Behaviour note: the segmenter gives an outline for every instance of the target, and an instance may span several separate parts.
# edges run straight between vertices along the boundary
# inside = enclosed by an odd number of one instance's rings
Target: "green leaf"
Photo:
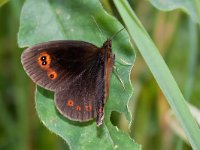
[[[47,128],[61,137],[68,143],[71,149],[97,149],[111,149],[115,148],[122,149],[140,149],[140,146],[133,141],[128,135],[119,130],[110,123],[110,116],[112,111],[115,111],[126,114],[125,115],[130,123],[132,119],[127,106],[129,100],[132,93],[132,88],[129,77],[132,66],[130,65],[126,65],[126,63],[131,64],[133,63],[135,56],[129,40],[128,34],[123,29],[113,40],[113,51],[116,56],[116,67],[121,78],[125,86],[125,91],[122,85],[116,77],[117,76],[111,75],[110,95],[105,107],[105,118],[104,123],[101,127],[97,128],[95,120],[86,123],[82,123],[71,121],[61,116],[56,109],[53,100],[53,93],[38,87],[36,93],[35,102],[36,100],[36,109],[40,119]],[[68,40],[81,40],[89,42],[101,47],[104,41],[113,35],[123,27],[117,20],[106,13],[98,0],[86,0],[82,1],[78,0],[62,0],[58,1],[38,0],[27,0],[24,5],[21,14],[20,27],[18,35],[18,43],[20,47],[30,46],[35,44],[52,40],[59,40],[63,39]],[[104,34],[102,35],[97,26],[101,28]],[[97,22],[98,26],[96,25],[95,21]]]
[[[189,14],[193,21],[200,23],[200,1],[198,0],[150,0],[151,3],[157,8],[164,11],[170,11],[176,9],[181,9],[188,14]]]
[[[200,135],[200,130],[195,120],[192,116],[190,111],[182,94],[170,71],[159,52],[155,45],[134,13],[128,3],[124,0],[114,0],[115,6],[116,4],[117,9],[121,16],[131,36],[138,48],[140,52],[147,64],[156,80],[167,100],[184,130],[191,145],[192,145],[193,149],[198,150],[200,149],[200,141],[199,143]]]

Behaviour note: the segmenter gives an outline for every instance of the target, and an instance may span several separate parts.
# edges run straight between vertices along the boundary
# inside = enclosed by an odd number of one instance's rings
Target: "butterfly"
[[[32,80],[38,85],[46,89],[54,92],[54,97],[55,105],[58,111],[65,117],[71,120],[83,122],[91,120],[96,118],[96,123],[98,127],[102,124],[104,117],[104,106],[108,98],[109,94],[109,89],[110,79],[115,59],[115,56],[112,52],[112,40],[108,39],[103,43],[102,47],[98,47],[90,43],[82,41],[70,40],[51,41],[44,43],[39,44],[24,50],[21,56],[21,60],[23,67],[25,71]]]

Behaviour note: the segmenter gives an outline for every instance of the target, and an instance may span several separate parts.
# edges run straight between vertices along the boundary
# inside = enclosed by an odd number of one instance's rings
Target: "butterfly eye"
[[[111,47],[112,47],[112,41],[109,41],[108,46]]]
[[[112,46],[112,40],[108,39],[103,45],[104,48],[111,48]]]

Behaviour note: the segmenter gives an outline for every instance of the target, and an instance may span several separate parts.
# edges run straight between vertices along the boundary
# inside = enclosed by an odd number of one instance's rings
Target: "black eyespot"
[[[48,62],[44,61],[43,60],[42,65],[46,65],[47,63]]]
[[[46,56],[42,56],[41,59],[43,61],[47,60],[46,59]]]
[[[49,78],[50,76],[50,78],[54,78],[54,74],[50,74]]]

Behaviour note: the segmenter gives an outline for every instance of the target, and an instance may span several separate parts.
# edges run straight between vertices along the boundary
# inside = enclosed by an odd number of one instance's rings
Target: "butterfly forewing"
[[[75,80],[86,70],[92,67],[96,62],[99,53],[97,47],[91,44],[85,42],[77,41],[56,41],[52,42],[49,42],[32,47],[25,50],[22,55],[22,63],[25,70],[34,82],[43,87],[49,90],[56,91],[65,89],[65,86],[71,84],[71,82]]]

